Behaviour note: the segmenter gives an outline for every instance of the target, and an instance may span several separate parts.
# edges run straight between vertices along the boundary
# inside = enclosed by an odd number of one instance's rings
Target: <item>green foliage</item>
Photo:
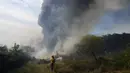
[[[121,34],[113,33],[115,34],[110,34],[103,36],[105,47],[105,49],[109,52],[113,52],[120,51],[125,49],[127,44],[130,43],[130,37],[129,39],[130,35],[130,34],[126,33]]]
[[[89,62],[86,60],[67,60],[60,62],[56,62],[55,68],[55,72],[52,72],[55,73],[115,73],[117,67],[115,66],[113,67],[110,61],[104,64],[104,66],[100,66],[100,65],[93,61],[94,62]],[[27,64],[21,68],[15,70],[8,73],[38,73],[36,72],[41,73],[52,73],[51,71],[50,70],[50,66],[47,64],[39,64],[41,65],[37,64],[29,64],[29,63]],[[130,72],[129,70],[127,71],[122,71],[122,73],[128,73]],[[110,64],[109,66],[106,64]]]
[[[1,64],[0,68],[0,72],[3,71],[1,72],[6,73],[11,70],[22,67],[22,66],[30,60],[30,56],[25,52],[24,53],[22,49],[19,49],[19,45],[15,44],[14,45],[11,49],[9,49],[5,46],[0,46],[0,66]]]
[[[87,55],[91,53],[92,52],[93,52],[97,55],[102,55],[106,54],[107,55],[111,55],[108,53],[114,54],[112,53],[117,52],[125,49],[127,47],[125,46],[130,46],[128,43],[130,43],[130,34],[126,33],[120,34],[113,33],[115,34],[110,34],[102,36],[87,35],[87,36],[82,37],[82,38],[79,43],[75,44],[75,47],[74,47],[77,51],[76,50],[76,54],[81,55]]]
[[[96,56],[104,53],[104,51],[111,52],[113,52],[118,55],[114,56],[113,53],[108,57],[112,57],[112,59],[111,60],[107,58],[97,58],[98,60],[96,61],[100,61],[99,60],[103,63],[99,64],[97,63],[99,62],[91,62],[91,63],[85,60],[66,60],[62,62],[55,62],[57,63],[55,67],[56,72],[59,73],[103,73],[100,71],[110,71],[116,69],[121,69],[125,68],[126,69],[130,69],[130,34],[122,33],[124,34],[111,34],[100,37],[99,36],[89,35],[83,37],[80,41],[80,42],[75,45],[76,52],[75,53],[81,56],[85,55],[84,57],[88,56],[88,54],[94,52]],[[4,60],[5,67],[4,69],[10,73],[46,73],[51,73],[49,67],[49,65],[43,64],[40,65],[36,64],[25,64],[30,60],[30,56],[28,54],[32,53],[34,50],[35,52],[34,48],[33,48],[29,46],[20,47],[19,45],[15,44],[9,51],[7,47],[8,46],[0,46],[0,53],[1,57],[0,58],[3,58],[4,55],[4,59],[0,59],[0,64],[2,60],[3,62]],[[124,51],[119,54],[118,53],[117,51],[121,51],[120,50]],[[125,71],[121,73],[130,73],[130,71],[127,72]],[[2,70],[1,67],[0,70]],[[99,66],[101,65],[102,67]],[[90,71],[92,72],[87,72]],[[89,59],[88,57],[87,59]],[[7,72],[3,72],[5,73]],[[112,71],[111,73],[113,73]],[[23,49],[25,50],[22,50]]]
[[[55,72],[53,72],[54,73],[90,73],[88,71],[90,70],[91,71],[95,70],[95,72],[97,68],[98,70],[98,66],[96,66],[96,63],[92,63],[88,64],[88,61],[84,60],[77,61],[75,60],[71,61],[73,60],[65,60],[67,61],[60,62],[56,62],[55,68]],[[47,64],[40,64],[42,65],[36,64],[26,64],[25,66],[14,71],[8,73],[38,73],[36,72],[41,73],[52,73],[51,71],[50,70],[50,66]]]
[[[17,69],[13,71],[7,72],[10,73],[51,73],[49,70],[48,65],[44,65],[32,64],[26,64],[24,67]]]
[[[97,36],[91,35],[87,36],[85,36],[81,39],[80,43],[76,44],[75,47],[77,50],[78,55],[79,53],[86,54],[89,52],[94,52],[98,53],[98,54],[102,52],[104,47],[104,42],[102,38]]]
[[[128,68],[129,70],[130,66],[130,47],[127,47],[125,50],[116,56],[114,58],[115,62],[115,66],[121,68]]]

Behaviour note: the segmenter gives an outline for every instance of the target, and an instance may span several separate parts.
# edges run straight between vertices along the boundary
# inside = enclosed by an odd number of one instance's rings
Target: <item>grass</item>
[[[87,63],[89,62],[85,60],[76,61],[72,60],[68,60],[61,62],[57,62],[55,66],[55,73],[88,73],[89,70],[91,70],[91,71],[98,68],[99,67],[93,64],[95,63],[92,64],[91,62],[91,65]],[[49,71],[51,70],[50,69],[48,64],[28,64],[30,63],[27,64],[23,67],[18,69],[11,72],[8,73],[53,73]]]
[[[50,73],[48,67],[47,69],[48,66],[44,64],[38,65],[40,64],[26,64],[25,66],[14,71],[8,73],[38,73],[36,72],[41,73],[46,73],[44,72],[49,73]]]
[[[49,64],[29,64],[29,63],[27,64],[23,67],[18,69],[8,73],[130,73],[130,70],[126,69],[128,70],[122,69],[124,70],[117,70],[116,68],[109,66],[104,66],[106,65],[102,66],[98,66],[100,65],[94,62],[89,62],[85,60],[76,61],[72,60],[68,60],[61,62],[57,62],[55,66],[55,72],[51,72],[49,66]]]

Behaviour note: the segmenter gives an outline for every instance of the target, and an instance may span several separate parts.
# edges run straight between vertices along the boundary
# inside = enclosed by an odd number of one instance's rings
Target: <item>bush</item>
[[[30,56],[25,52],[23,52],[20,48],[19,50],[19,45],[15,44],[14,47],[12,47],[9,51],[8,48],[5,46],[1,46],[0,49],[0,71],[4,72],[2,73],[7,73],[7,72],[15,69],[18,68],[22,67],[22,66],[30,60]]]
[[[114,65],[117,67],[122,68],[130,68],[130,47],[127,47],[123,52],[118,55],[114,57],[115,63]]]

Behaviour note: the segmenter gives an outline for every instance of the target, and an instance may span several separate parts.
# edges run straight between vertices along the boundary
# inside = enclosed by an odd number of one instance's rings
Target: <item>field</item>
[[[57,62],[55,66],[55,72],[51,72],[49,66],[49,64],[33,64],[29,63],[24,66],[23,67],[11,72],[8,73],[130,73],[130,70],[128,69],[122,68],[118,68],[114,66],[114,68],[111,64],[111,66],[106,64],[107,65],[101,65],[95,62],[89,62],[86,60],[75,61],[73,60],[66,60],[68,61]]]

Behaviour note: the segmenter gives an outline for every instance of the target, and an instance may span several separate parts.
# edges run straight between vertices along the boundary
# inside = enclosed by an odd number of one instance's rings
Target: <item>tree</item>
[[[0,72],[5,73],[6,73],[11,70],[21,67],[30,60],[31,57],[26,53],[28,52],[23,52],[23,50],[19,49],[19,46],[21,46],[15,43],[13,47],[8,51],[8,48],[5,46],[0,46]]]
[[[35,48],[34,48],[30,46],[22,46],[19,48],[23,50],[23,52],[28,52],[26,53],[31,54],[35,52],[36,51]]]
[[[116,66],[120,68],[130,68],[130,47],[127,47],[124,51],[119,54],[115,56],[114,55],[115,65]]]
[[[104,46],[104,40],[100,37],[92,35],[88,35],[90,36],[84,36],[79,43],[75,45],[76,50],[77,48],[77,53],[84,54],[92,53],[92,52],[97,54],[101,54],[99,53],[103,52]]]
[[[7,53],[8,51],[8,49],[6,45],[2,46],[0,46],[0,53]]]

